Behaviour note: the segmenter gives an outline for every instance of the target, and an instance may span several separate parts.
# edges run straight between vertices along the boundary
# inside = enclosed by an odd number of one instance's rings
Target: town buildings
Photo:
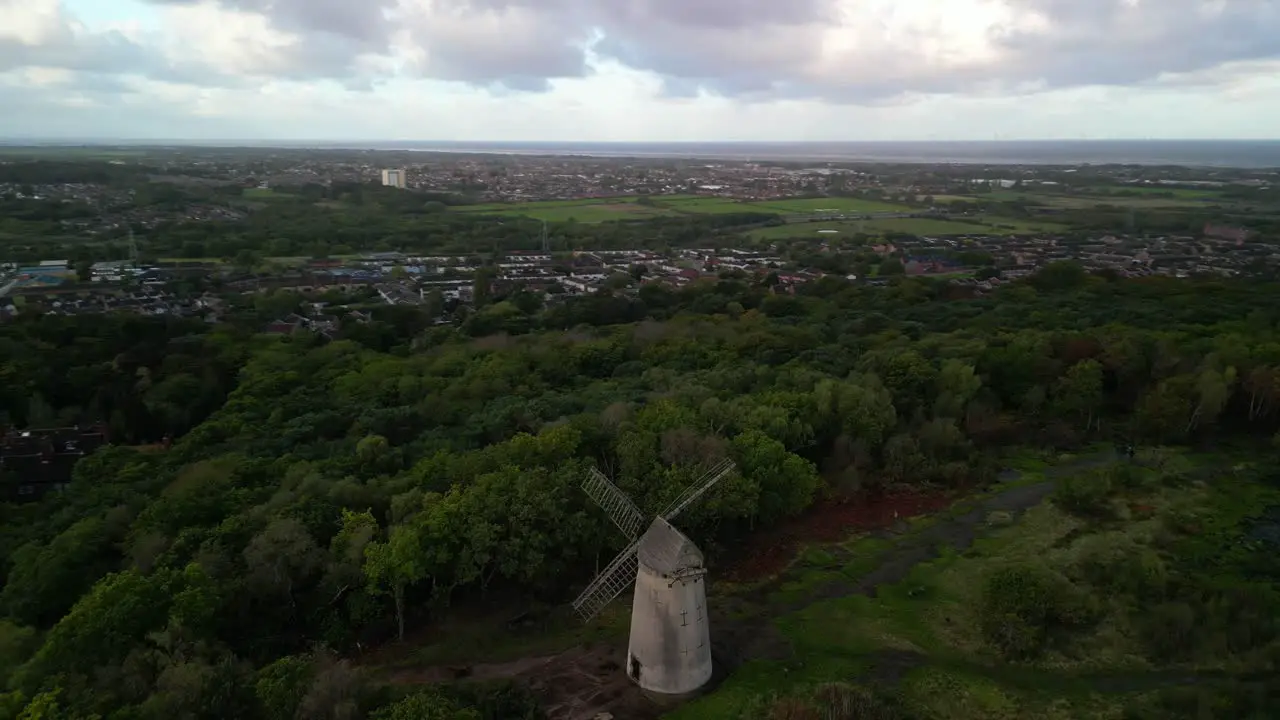
[[[0,427],[0,496],[13,500],[33,500],[51,491],[65,489],[71,481],[75,463],[109,441],[105,426],[98,425],[86,428],[76,426],[70,427],[19,431]]]

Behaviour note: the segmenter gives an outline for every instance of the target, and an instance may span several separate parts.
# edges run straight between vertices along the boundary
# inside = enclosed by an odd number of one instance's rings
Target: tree
[[[982,379],[976,374],[974,366],[960,360],[950,359],[944,362],[934,380],[938,399],[934,404],[934,414],[939,417],[956,418],[962,417],[965,408],[982,386]]]
[[[298,656],[286,656],[275,661],[258,671],[254,686],[254,690],[259,704],[265,711],[265,716],[269,718],[295,718],[316,673],[316,667],[313,658]]]
[[[1042,268],[1031,278],[1031,282],[1039,289],[1043,291],[1062,291],[1074,289],[1080,287],[1085,281],[1087,273],[1083,266],[1073,261],[1057,261],[1047,264]]]
[[[232,261],[233,265],[242,272],[249,273],[253,271],[261,261],[260,255],[253,251],[248,249],[242,249],[236,253]]]
[[[1186,433],[1189,434],[1202,425],[1215,423],[1231,397],[1238,374],[1233,366],[1223,369],[1207,368],[1200,373],[1196,385],[1196,398],[1195,405],[1187,424]]]
[[[305,526],[298,520],[291,518],[281,518],[273,521],[260,533],[252,539],[243,554],[250,581],[269,594],[278,594],[294,608],[297,603],[296,588],[312,579],[322,568],[323,555]]]
[[[21,623],[46,627],[58,621],[96,581],[112,569],[117,559],[110,549],[111,536],[109,528],[100,517],[90,517],[79,521],[46,544],[28,543],[12,554],[13,565],[0,596],[0,605]]]
[[[489,266],[476,269],[473,284],[473,304],[478,308],[490,302],[493,294],[492,285],[493,280],[496,273],[495,269]]]
[[[890,276],[901,275],[905,273],[905,267],[900,259],[892,257],[887,257],[880,262],[878,274],[886,277]]]
[[[11,673],[23,663],[35,650],[37,646],[37,634],[34,628],[16,625],[6,620],[0,620],[0,687],[7,687]]]
[[[731,443],[740,474],[758,488],[758,499],[753,516],[765,523],[772,523],[782,518],[795,515],[810,505],[820,485],[821,481],[813,464],[787,451],[783,444],[757,430],[748,430],[735,437]]]
[[[1260,365],[1251,369],[1245,376],[1243,382],[1244,389],[1249,393],[1249,420],[1253,421],[1268,416],[1276,406],[1280,404],[1280,372],[1274,367]]]
[[[59,672],[91,672],[94,668],[119,662],[139,643],[147,632],[161,628],[167,620],[169,602],[164,585],[164,577],[144,577],[133,570],[106,576],[94,585],[50,631],[34,657],[16,673],[13,684],[25,690],[35,690],[47,678]]]
[[[1100,410],[1104,399],[1103,386],[1103,368],[1096,360],[1088,359],[1072,365],[1054,387],[1054,405],[1058,412],[1083,423],[1083,429],[1087,432],[1093,427],[1096,413]]]
[[[26,425],[30,428],[47,428],[53,426],[56,421],[56,410],[38,392],[30,397],[26,410]]]
[[[393,598],[397,623],[398,638],[403,641],[405,632],[405,593],[409,585],[425,579],[427,571],[419,526],[411,522],[390,526],[386,540],[369,542],[365,548],[365,572],[371,592],[377,595],[390,594]],[[344,519],[344,523],[366,524],[371,519],[371,515],[352,515]]]
[[[441,290],[436,287],[426,293],[423,306],[423,310],[427,317],[434,319],[438,318],[443,315],[446,308],[445,299]]]

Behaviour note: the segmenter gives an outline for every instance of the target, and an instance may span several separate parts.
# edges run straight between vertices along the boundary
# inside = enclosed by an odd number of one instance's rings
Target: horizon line
[[[320,143],[401,144],[405,143],[459,145],[677,145],[742,145],[893,144],[961,144],[1086,143],[1280,143],[1280,137],[1236,138],[1048,138],[980,139],[826,140],[455,140],[431,139],[318,138],[292,139],[243,137],[233,138],[164,138],[116,137],[56,137],[13,136],[0,138],[0,144],[40,143],[45,144],[106,144],[124,142],[134,144],[149,143],[170,144],[193,143],[286,143],[293,144]]]

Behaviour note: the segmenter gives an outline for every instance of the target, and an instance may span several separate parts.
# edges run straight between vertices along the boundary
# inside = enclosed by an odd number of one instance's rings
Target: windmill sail
[[[724,477],[734,470],[735,466],[731,460],[722,460],[698,480],[690,485],[660,516],[669,521],[674,518]]]
[[[573,607],[585,620],[589,620],[635,581],[638,568],[637,550],[640,540],[635,540],[612,561],[581,594],[573,603]]]
[[[593,468],[582,486],[587,495],[601,507],[629,539],[634,539],[643,523],[643,516],[627,496],[601,473]]]

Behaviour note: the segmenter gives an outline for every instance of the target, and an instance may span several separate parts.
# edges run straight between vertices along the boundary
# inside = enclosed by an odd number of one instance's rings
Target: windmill
[[[585,621],[590,619],[634,582],[635,586],[626,668],[628,676],[644,690],[671,695],[690,693],[705,684],[712,675],[712,664],[703,556],[693,542],[670,523],[675,517],[736,468],[732,462],[724,459],[702,475],[649,524],[648,529],[640,536],[645,517],[626,494],[594,468],[583,484],[584,492],[602,507],[630,542],[572,604]]]

